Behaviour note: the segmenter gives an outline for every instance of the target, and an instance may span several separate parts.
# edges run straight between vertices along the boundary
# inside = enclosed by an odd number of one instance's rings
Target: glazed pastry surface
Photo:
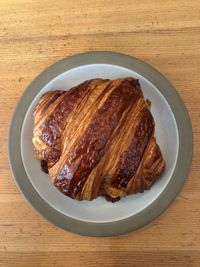
[[[145,100],[138,80],[129,77],[112,80],[96,79],[87,81],[67,91],[51,91],[44,94],[40,99],[34,111],[34,119],[33,142],[37,157],[42,163],[42,167],[44,171],[48,172],[54,185],[64,194],[72,198],[79,200],[92,200],[100,196],[114,202],[127,195],[143,192],[151,187],[160,176],[164,170],[165,164],[162,154],[154,136],[155,123],[150,110],[150,102]]]

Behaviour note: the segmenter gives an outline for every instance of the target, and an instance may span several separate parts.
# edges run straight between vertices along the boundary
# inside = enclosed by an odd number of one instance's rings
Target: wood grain
[[[153,0],[149,1],[113,0],[67,0],[48,1],[12,0],[0,0],[0,140],[0,266],[92,266],[200,266],[200,133],[200,74],[200,1],[163,1]],[[194,151],[193,162],[190,174],[180,194],[168,210],[152,223],[133,233],[124,236],[108,238],[97,238],[83,237],[63,231],[50,224],[38,215],[25,201],[14,184],[8,163],[7,154],[7,140],[9,123],[17,101],[29,83],[44,69],[55,62],[67,56],[89,50],[105,50],[116,51],[135,56],[151,64],[161,72],[174,84],[184,101],[189,111],[192,121],[194,136]]]

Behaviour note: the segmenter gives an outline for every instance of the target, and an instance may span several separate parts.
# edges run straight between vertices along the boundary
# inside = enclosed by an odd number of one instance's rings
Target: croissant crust
[[[93,79],[85,82],[67,91],[51,91],[43,94],[34,110],[34,119],[33,142],[37,157],[42,163],[43,169],[48,172],[54,185],[64,194],[72,198],[79,200],[92,200],[100,196],[104,196],[107,200],[116,201],[127,195],[134,194],[149,189],[152,185],[159,177],[164,170],[165,163],[159,147],[154,136],[155,123],[150,110],[150,101],[145,101],[140,85],[138,80],[130,77],[112,80],[104,79]]]

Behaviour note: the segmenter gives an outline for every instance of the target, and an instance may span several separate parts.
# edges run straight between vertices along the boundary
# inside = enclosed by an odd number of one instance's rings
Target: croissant
[[[113,80],[99,78],[86,81],[68,91],[62,91],[58,90],[45,93],[40,99],[34,110],[34,117],[33,142],[37,158],[41,161],[43,170],[48,172],[54,185],[64,194],[74,199],[81,200],[93,200],[99,196],[103,196],[108,200],[114,202],[125,196],[148,190],[159,177],[165,169],[165,163],[159,147],[154,136],[155,123],[150,110],[150,101],[145,101],[140,85],[138,80],[131,77],[127,78],[120,78]]]

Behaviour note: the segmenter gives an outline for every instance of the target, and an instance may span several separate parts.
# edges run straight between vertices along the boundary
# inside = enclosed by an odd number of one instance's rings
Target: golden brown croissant
[[[165,162],[163,158],[159,147],[154,136],[154,121],[150,111],[149,102],[145,101],[140,86],[139,81],[133,78],[123,78],[114,80],[96,79],[87,81],[67,91],[53,91],[45,93],[41,98],[34,111],[34,121],[33,142],[38,158],[49,173],[53,183],[62,193],[72,198],[79,200],[92,200],[99,196],[103,196],[112,201],[118,200],[122,197],[149,189],[154,182],[161,174],[164,170],[165,166]]]

